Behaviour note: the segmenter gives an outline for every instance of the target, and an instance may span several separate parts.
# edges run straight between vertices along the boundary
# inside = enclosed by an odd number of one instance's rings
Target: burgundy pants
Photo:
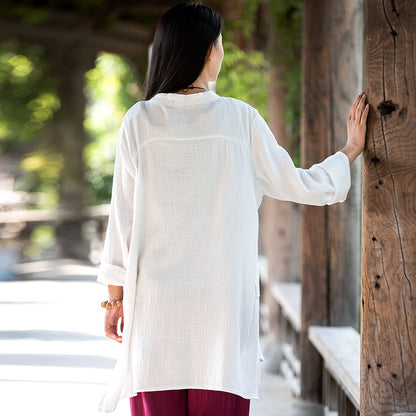
[[[196,389],[184,389],[182,390],[174,390],[143,392],[138,393],[138,395],[130,398],[131,416],[249,416],[250,400],[228,392]]]

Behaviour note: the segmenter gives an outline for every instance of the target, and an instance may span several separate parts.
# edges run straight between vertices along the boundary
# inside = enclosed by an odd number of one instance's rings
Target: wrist
[[[123,286],[108,285],[108,288],[109,302],[114,302],[123,299]]]
[[[348,157],[350,164],[351,165],[361,152],[362,150],[359,146],[352,144],[347,144],[341,151]]]

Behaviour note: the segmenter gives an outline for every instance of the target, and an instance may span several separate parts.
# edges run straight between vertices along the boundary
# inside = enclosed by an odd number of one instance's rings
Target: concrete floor
[[[107,297],[106,288],[95,281],[96,269],[86,264],[72,261],[60,260],[28,263],[15,266],[16,280],[10,280],[10,275],[3,282],[0,275],[0,414],[7,416],[67,416],[88,416],[101,415],[95,410],[111,374],[120,345],[107,339],[103,334],[103,311],[99,306],[100,302]],[[260,400],[251,402],[251,416],[281,416],[289,414],[293,399],[285,382],[281,377],[263,371]],[[114,416],[130,415],[128,398],[120,402]]]

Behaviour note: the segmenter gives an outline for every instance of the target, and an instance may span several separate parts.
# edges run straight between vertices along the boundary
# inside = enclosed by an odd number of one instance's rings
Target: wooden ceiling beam
[[[124,55],[132,59],[136,59],[142,57],[147,57],[147,49],[150,42],[151,35],[150,30],[146,32],[142,30],[137,31],[129,36],[126,32],[132,32],[131,28],[127,28],[122,24],[117,24],[111,32],[92,32],[87,28],[80,27],[76,28],[66,27],[39,25],[29,25],[16,22],[0,20],[0,41],[16,40],[26,44],[37,44],[49,47],[53,47],[61,44],[63,47],[74,42],[82,41],[89,42],[94,52],[97,53],[103,51]]]

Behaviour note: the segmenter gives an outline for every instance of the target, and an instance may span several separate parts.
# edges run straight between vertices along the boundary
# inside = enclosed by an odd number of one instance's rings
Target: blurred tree
[[[262,52],[253,50],[249,51],[244,51],[231,41],[226,40],[224,43],[224,57],[220,74],[217,81],[216,86],[217,91],[219,95],[233,97],[239,99],[248,103],[259,110],[263,117],[267,118],[268,80],[268,72],[269,64]]]
[[[59,201],[60,212],[64,214],[57,228],[57,240],[61,256],[80,257],[88,257],[88,247],[82,243],[82,225],[85,206],[90,202],[88,185],[85,179],[85,170],[83,152],[88,139],[84,127],[84,115],[86,103],[84,92],[84,74],[93,67],[96,55],[101,51],[115,52],[129,57],[143,75],[147,56],[147,46],[150,42],[154,26],[160,16],[169,6],[168,2],[130,2],[126,3],[91,0],[68,2],[39,1],[25,0],[15,1],[5,0],[0,3],[0,40],[18,42],[22,45],[40,45],[44,48],[46,55],[45,65],[49,67],[55,81],[55,89],[59,104],[51,130],[52,141],[63,157],[60,174]],[[41,106],[45,100],[45,95],[42,102],[32,100],[31,108],[35,112],[30,133],[41,130],[40,122],[51,119],[51,112]],[[46,159],[32,153],[24,165],[34,176]],[[0,128],[7,136],[7,130],[0,124]]]
[[[114,163],[115,149],[119,128],[124,114],[128,108],[144,96],[138,84],[138,79],[135,68],[125,59],[117,55],[105,53],[100,53],[97,58],[95,67],[86,73],[86,86],[85,90],[88,98],[88,103],[84,125],[90,137],[90,142],[85,146],[84,154],[87,170],[87,178],[92,186],[92,203],[96,204],[110,201]]]
[[[59,108],[60,103],[56,95],[56,83],[48,68],[43,47],[37,46],[27,46],[9,42],[0,45],[0,153],[5,152],[15,141],[27,141],[34,138],[38,138],[40,134],[45,134],[45,128],[50,127],[53,121],[54,115]]]
[[[16,169],[17,179],[15,185],[16,190],[36,192],[38,196],[32,206],[38,208],[56,208],[58,200],[57,195],[59,177],[63,166],[63,159],[52,145],[53,139],[52,131],[55,114],[59,109],[60,103],[56,93],[56,82],[49,69],[46,61],[44,48],[39,46],[21,45],[12,42],[0,44],[0,157],[6,154],[17,161],[21,159],[20,166],[26,174],[20,175]]]

